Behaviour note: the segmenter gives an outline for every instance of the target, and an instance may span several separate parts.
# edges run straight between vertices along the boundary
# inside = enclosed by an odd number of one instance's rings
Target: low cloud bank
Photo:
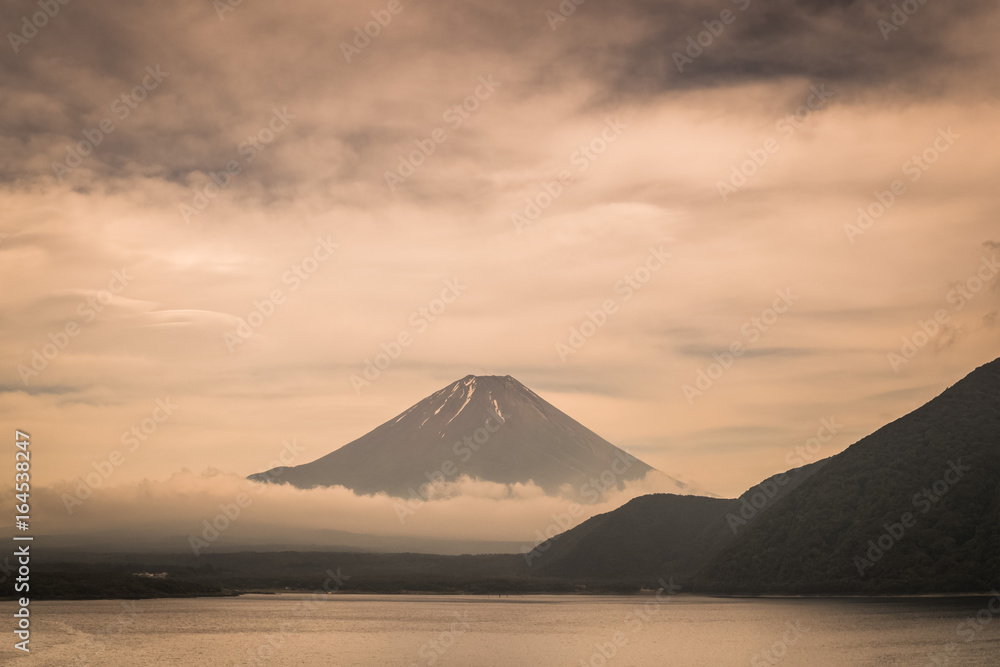
[[[184,470],[162,480],[97,488],[81,494],[72,481],[35,489],[32,493],[35,534],[57,537],[60,545],[86,545],[91,549],[105,539],[108,550],[161,550],[206,552],[214,547],[244,545],[269,546],[344,543],[345,533],[381,539],[385,545],[440,541],[533,546],[539,534],[572,527],[595,515],[615,509],[634,497],[673,488],[671,481],[654,474],[612,490],[598,503],[582,505],[567,497],[548,496],[535,484],[507,485],[464,478],[432,488],[427,498],[393,498],[383,494],[360,496],[342,486],[302,490],[290,486],[255,483],[234,474],[210,470],[199,474]]]

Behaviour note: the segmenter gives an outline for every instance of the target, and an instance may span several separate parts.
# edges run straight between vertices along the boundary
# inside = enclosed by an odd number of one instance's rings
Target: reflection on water
[[[1000,598],[881,600],[725,599],[685,596],[598,597],[594,596],[532,596],[489,598],[479,596],[255,595],[242,598],[120,601],[33,602],[31,655],[13,649],[12,634],[0,649],[0,663],[23,665],[275,665],[505,666],[510,665],[624,666],[699,665],[995,665],[1000,663]],[[4,614],[14,606],[3,602]]]

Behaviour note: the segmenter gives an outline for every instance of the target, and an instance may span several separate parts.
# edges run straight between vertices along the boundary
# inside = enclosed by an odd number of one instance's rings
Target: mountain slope
[[[636,498],[616,510],[596,516],[542,545],[529,560],[537,575],[573,579],[642,580],[654,582],[661,577],[674,577],[683,582],[731,542],[769,508],[821,468],[821,461],[770,478],[753,487],[737,499],[724,499],[668,494],[654,494]]]
[[[676,577],[690,590],[741,593],[863,594],[937,592],[981,592],[1000,587],[1000,359],[982,367],[922,407],[865,438],[838,455],[766,480],[734,500],[660,494],[640,497],[611,512],[596,516],[540,546],[527,557],[534,575],[572,579],[641,581],[652,584],[662,577]]]
[[[999,359],[980,368],[919,409],[886,426],[828,460],[823,469],[763,515],[707,567],[701,578],[703,586],[730,592],[879,593],[985,591],[1000,585],[1000,363]]]
[[[298,466],[277,468],[248,477],[254,481],[288,483],[301,488],[341,485],[364,494],[383,492],[400,497],[423,496],[427,490],[420,487],[434,480],[454,481],[463,476],[506,484],[534,482],[550,495],[568,490],[568,495],[595,502],[604,491],[655,472],[651,467],[622,451],[560,411],[510,376],[468,376],[443,388],[367,434],[313,462]],[[663,476],[677,492],[685,493],[686,485]]]

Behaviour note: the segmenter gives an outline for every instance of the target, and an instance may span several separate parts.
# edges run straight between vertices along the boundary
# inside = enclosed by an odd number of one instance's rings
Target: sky
[[[772,474],[835,453],[914,409],[1000,353],[997,76],[997,5],[988,2],[910,3],[798,0],[567,2],[169,2],[40,4],[19,0],[0,8],[7,44],[0,48],[0,316],[0,423],[32,433],[33,483],[55,495],[115,459],[100,491],[128,501],[181,492],[191,479],[210,491],[267,468],[293,443],[297,463],[312,461],[361,435],[467,373],[511,375],[594,431],[666,473],[728,498]],[[52,500],[53,526],[84,526]],[[109,519],[94,508],[88,530]]]

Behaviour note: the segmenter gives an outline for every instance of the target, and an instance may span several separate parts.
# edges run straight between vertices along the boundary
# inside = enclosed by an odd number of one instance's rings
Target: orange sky
[[[113,485],[166,480],[183,469],[248,474],[268,468],[290,438],[304,448],[299,463],[327,454],[464,374],[510,374],[607,439],[675,477],[728,497],[791,465],[791,458],[830,419],[843,426],[814,456],[829,456],[925,402],[977,366],[999,356],[1000,283],[991,264],[1000,252],[995,178],[1000,169],[995,77],[997,12],[991,3],[928,4],[884,40],[876,22],[892,12],[889,2],[775,3],[586,3],[553,30],[544,14],[558,3],[407,3],[358,53],[343,47],[384,3],[244,3],[220,17],[210,3],[71,3],[30,38],[0,54],[0,231],[2,339],[0,422],[33,433],[36,485],[67,483],[122,450]],[[679,73],[673,55],[728,6],[736,18]],[[699,395],[684,390],[735,344],[742,354]],[[923,323],[934,331],[918,354],[894,370],[889,358]],[[397,356],[368,384],[351,383],[379,353],[403,340]],[[15,32],[35,4],[21,1],[0,9],[0,24]],[[78,162],[67,153],[87,137],[101,141]],[[864,229],[856,228],[859,206],[875,212],[894,201]]]

